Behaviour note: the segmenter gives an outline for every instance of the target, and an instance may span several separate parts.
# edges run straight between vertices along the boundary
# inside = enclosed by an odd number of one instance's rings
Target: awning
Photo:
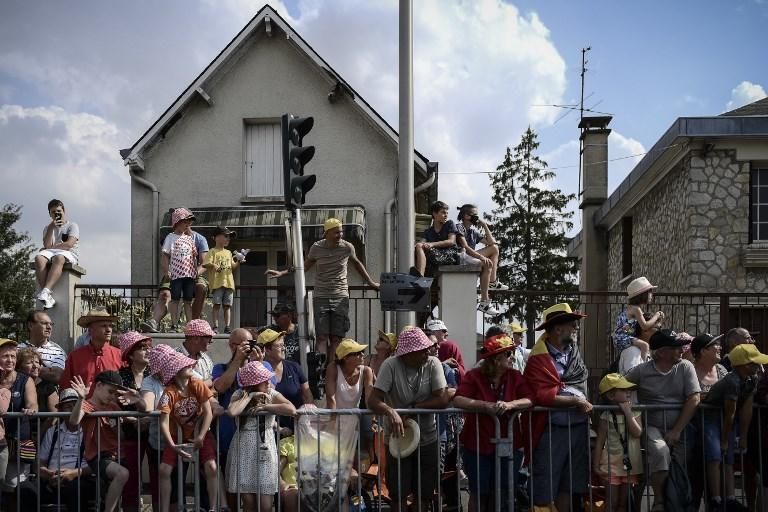
[[[215,228],[220,225],[226,226],[236,232],[239,241],[272,241],[285,239],[285,219],[289,218],[289,212],[283,210],[242,207],[202,207],[200,208],[188,208],[196,215],[193,229],[210,239]],[[305,243],[320,240],[323,236],[323,223],[328,217],[340,218],[343,224],[344,238],[360,248],[365,245],[365,209],[361,206],[330,206],[301,209],[302,232]],[[171,212],[166,212],[163,217],[161,227],[161,239],[171,232]]]

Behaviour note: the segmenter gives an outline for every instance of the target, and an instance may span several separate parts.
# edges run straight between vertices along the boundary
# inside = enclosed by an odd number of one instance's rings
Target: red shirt
[[[445,339],[438,345],[438,359],[443,362],[450,358],[454,358],[457,362],[458,366],[458,370],[460,377],[463,377],[465,373],[465,365],[463,356],[457,343],[452,340]]]
[[[89,400],[84,400],[81,405],[82,409],[86,414],[81,422],[83,432],[84,452],[84,458],[89,462],[101,453],[107,453],[112,456],[117,457],[118,444],[117,433],[118,418],[114,417],[102,417],[91,416],[90,413],[100,411],[121,411],[120,407],[115,403],[99,406]]]
[[[508,401],[524,398],[531,398],[532,394],[525,379],[521,373],[513,369],[508,369],[506,373],[502,378],[498,390],[493,390],[487,377],[481,373],[480,368],[475,368],[466,373],[459,384],[456,395],[487,402]],[[481,454],[489,455],[494,453],[494,445],[490,440],[496,437],[495,424],[492,416],[485,414],[465,413],[465,423],[460,437],[462,445]],[[516,421],[514,432],[515,447],[519,448],[524,445],[520,422]],[[503,438],[508,437],[508,422],[510,415],[509,413],[499,418],[501,427],[500,434]],[[478,446],[478,429],[479,431],[479,449]]]
[[[59,385],[61,389],[70,388],[72,378],[77,375],[81,377],[86,386],[92,385],[96,376],[103,371],[110,370],[118,371],[123,365],[120,350],[108,344],[104,345],[101,350],[96,350],[91,343],[87,345],[79,348],[70,353],[67,358],[63,372],[60,379]]]

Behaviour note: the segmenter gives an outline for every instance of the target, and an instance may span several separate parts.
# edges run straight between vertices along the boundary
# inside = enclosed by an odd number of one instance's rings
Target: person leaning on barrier
[[[532,407],[531,392],[525,379],[513,366],[515,343],[507,334],[500,334],[486,339],[480,353],[481,364],[467,373],[460,383],[453,401],[455,406],[473,412],[465,414],[465,424],[460,436],[463,453],[462,457],[469,481],[470,500],[469,507],[470,512],[492,510],[493,504],[492,490],[495,484],[494,444],[490,441],[496,437],[494,415],[500,416],[500,435],[508,441],[509,426],[507,413]],[[519,468],[522,461],[519,451],[523,446],[523,437],[519,422],[515,422],[514,439],[516,446],[510,446],[500,443],[495,444],[496,449],[504,450],[503,456],[516,458],[515,468]],[[502,460],[500,478],[502,489],[506,491],[514,481],[507,472],[508,464]]]
[[[731,328],[724,336],[723,351],[725,354],[722,358],[721,363],[728,371],[732,371],[729,354],[733,348],[741,344],[754,344],[755,340],[747,329],[742,327]]]
[[[573,337],[579,329],[579,320],[587,315],[571,311],[569,304],[561,303],[547,308],[543,313],[544,320],[535,330],[545,330],[534,346],[526,364],[524,375],[534,395],[534,404],[559,409],[548,413],[534,413],[530,423],[530,444],[525,447],[533,468],[532,477],[533,501],[535,505],[547,507],[555,504],[558,510],[569,511],[573,495],[585,494],[590,473],[588,413],[592,410],[592,404],[586,399],[588,371]]]
[[[60,502],[70,511],[86,510],[86,504],[95,499],[97,482],[84,457],[84,441],[82,428],[78,425],[72,425],[65,420],[58,422],[47,430],[42,437],[39,453],[38,479],[29,479],[20,485],[20,502],[22,507],[28,510],[37,509],[39,487],[39,502],[41,506],[58,504],[60,494]],[[77,392],[72,388],[61,390],[56,408],[59,412],[70,413],[78,399]]]
[[[400,438],[406,436],[403,418],[394,410],[399,408],[442,409],[449,403],[443,367],[437,358],[428,356],[428,351],[433,344],[420,328],[408,327],[399,334],[397,349],[394,356],[384,361],[371,394],[369,408],[378,414],[386,416],[390,435]],[[425,504],[431,502],[438,483],[439,467],[437,424],[434,414],[424,414],[417,417],[420,434],[418,450],[407,456],[396,458],[387,453],[387,482],[394,512],[405,510],[407,497],[412,493]]]
[[[675,336],[674,332],[664,328],[652,335],[649,342],[652,353],[652,360],[632,368],[625,376],[631,382],[636,384],[637,400],[641,405],[666,406],[670,408],[661,410],[648,410],[647,415],[647,427],[644,439],[648,460],[647,464],[655,498],[653,511],[664,511],[664,500],[665,484],[671,459],[673,454],[682,465],[685,454],[685,445],[681,440],[681,436],[695,413],[700,401],[700,386],[693,363],[682,358],[683,348],[687,341]]]

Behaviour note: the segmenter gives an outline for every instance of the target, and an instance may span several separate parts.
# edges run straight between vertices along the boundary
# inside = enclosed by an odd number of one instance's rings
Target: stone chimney
[[[599,117],[584,117],[578,125],[582,130],[581,139],[583,144],[582,161],[583,191],[579,208],[582,210],[582,228],[580,282],[580,290],[585,291],[606,290],[608,278],[607,274],[608,262],[606,233],[594,225],[594,214],[603,204],[608,196],[608,137],[611,131],[607,127],[612,119],[609,115]]]

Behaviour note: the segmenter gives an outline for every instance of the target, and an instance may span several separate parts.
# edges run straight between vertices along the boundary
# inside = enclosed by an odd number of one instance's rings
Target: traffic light
[[[314,121],[312,117],[296,117],[290,114],[284,114],[281,118],[282,146],[285,207],[293,209],[304,205],[306,193],[312,189],[316,182],[316,175],[304,175],[304,166],[313,158],[315,151],[315,146],[302,146],[302,139],[312,129]]]

